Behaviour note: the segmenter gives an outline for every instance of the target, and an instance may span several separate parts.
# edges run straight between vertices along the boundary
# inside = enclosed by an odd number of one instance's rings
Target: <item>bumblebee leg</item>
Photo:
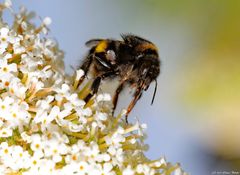
[[[115,71],[110,71],[108,72],[107,72],[103,74],[100,76],[96,77],[92,84],[91,88],[91,92],[84,98],[84,100],[86,103],[91,99],[93,95],[97,93],[100,85],[101,81],[102,80],[107,77],[114,75],[115,75]]]
[[[134,98],[131,102],[128,107],[127,112],[125,116],[126,123],[128,123],[128,116],[131,111],[135,105],[137,101],[141,98],[142,93],[142,89],[140,88],[138,88],[135,93],[134,96]]]
[[[101,80],[101,77],[97,77],[93,82],[92,86],[91,87],[91,91],[84,99],[84,100],[86,103],[91,99],[94,94],[96,94],[99,88]]]
[[[113,98],[113,110],[112,114],[113,116],[117,105],[118,99],[120,93],[123,89],[125,81],[121,82],[121,83],[117,88],[115,94]]]
[[[84,80],[88,72],[93,59],[93,57],[92,56],[88,56],[80,67],[80,70],[81,68],[84,72],[84,75],[82,76],[78,82],[77,87],[78,89],[79,86]]]

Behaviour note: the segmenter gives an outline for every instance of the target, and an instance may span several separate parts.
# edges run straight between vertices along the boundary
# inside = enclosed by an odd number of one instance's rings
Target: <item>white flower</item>
[[[57,115],[59,114],[60,110],[58,106],[53,106],[48,116],[49,120],[51,121],[56,118]]]
[[[100,112],[96,112],[96,114],[94,116],[95,119],[98,127],[102,129],[100,130],[104,130],[106,126],[106,125],[102,123],[106,120],[107,120],[107,115],[104,113]]]
[[[33,77],[32,73],[31,72],[35,70],[36,72],[37,68],[37,65],[40,64],[37,60],[36,62],[33,57],[30,56],[32,55],[26,54],[22,54],[21,57],[21,61],[23,65],[23,66],[20,67],[21,72],[26,73],[24,74],[29,74],[31,78],[32,77]]]
[[[62,168],[60,172],[61,172],[60,175],[69,175],[67,174],[72,175],[76,174],[78,168],[76,163],[70,163],[68,164]]]
[[[65,84],[62,84],[61,88],[55,88],[55,91],[58,93],[55,95],[55,99],[58,101],[63,101],[61,100],[65,97],[69,97],[70,95],[70,89],[69,85]]]
[[[42,153],[44,146],[45,146],[43,141],[42,140],[41,136],[39,134],[35,134],[31,136],[31,148],[35,153],[38,152]]]
[[[42,113],[37,113],[35,119],[34,117],[34,121],[37,123],[40,123],[40,121],[43,125],[47,125],[53,121],[58,115],[60,111],[59,107],[57,106],[53,106],[49,114],[47,114],[47,111],[43,111]]]
[[[5,0],[4,5],[8,8],[10,8],[12,5],[12,1],[10,0]]]
[[[186,173],[179,167],[175,170],[174,175],[187,175],[187,173]]]
[[[41,81],[39,81],[38,76],[39,72],[35,71],[37,72],[29,74],[28,74],[30,78],[31,76],[31,80],[28,85],[29,85],[30,88],[31,86],[35,88],[34,89],[35,92],[42,89],[44,87],[44,83]],[[49,96],[45,99],[47,99],[47,102],[51,97],[52,101],[54,99],[53,96]]]
[[[54,72],[52,70],[50,65],[46,66],[42,69],[43,70],[38,71],[38,74],[37,72],[36,77],[41,78],[41,80],[47,80],[52,76]]]
[[[50,104],[54,99],[54,97],[52,96],[47,96],[45,100],[40,100],[36,103],[36,107],[39,108],[39,114],[40,112],[39,116],[43,111],[48,110],[51,108],[51,104]]]
[[[82,161],[76,164],[77,170],[77,174],[80,175],[84,175],[90,171],[91,171],[89,168],[89,164],[86,162]]]
[[[48,128],[47,132],[44,133],[43,138],[46,139],[54,139],[60,144],[67,144],[69,143],[69,139],[67,135],[63,134],[61,129],[58,125],[54,124],[53,125],[52,123],[50,128]]]
[[[21,99],[23,99],[27,96],[26,95],[27,88],[24,86],[23,85],[19,79],[14,77],[15,78],[12,78],[8,87],[9,89],[10,94],[14,95]]]
[[[66,95],[67,101],[68,99],[70,103],[75,107],[75,106],[78,107],[78,106],[82,107],[86,104],[85,103],[83,100],[79,99],[77,94],[75,92],[73,95],[72,93],[69,97],[67,96]]]
[[[103,94],[99,94],[97,97],[97,102],[106,101],[111,101],[111,97],[110,94],[104,93]]]
[[[103,153],[99,154],[98,156],[96,156],[95,160],[98,162],[106,162],[110,161],[111,157],[108,153]]]
[[[55,162],[51,160],[44,159],[42,160],[41,160],[39,168],[39,174],[55,175],[58,175],[54,173],[57,173],[55,167],[56,166]]]
[[[49,17],[45,17],[43,20],[43,24],[47,26],[51,24],[52,22],[51,18]]]
[[[105,140],[108,145],[112,145],[117,148],[121,146],[121,144],[125,141],[125,137],[121,134],[120,135],[121,131],[121,128],[119,128],[110,138],[109,136],[105,138]]]
[[[155,166],[158,167],[162,166],[160,165],[165,165],[166,167],[167,163],[164,157],[162,158],[158,161],[157,161]]]
[[[86,146],[85,142],[82,140],[78,140],[78,142],[77,143],[72,145],[71,147],[71,151],[69,151],[73,154],[75,154],[83,151]]]
[[[9,29],[5,27],[4,27],[0,29],[0,54],[4,53],[6,48],[7,48],[8,44],[8,37]]]
[[[44,160],[40,158],[42,157],[37,154],[35,154],[31,157],[30,158],[28,161],[29,162],[25,162],[27,163],[31,166],[28,167],[32,167],[30,168],[34,170],[38,170],[38,169],[41,165],[41,161],[42,161]]]
[[[1,128],[0,131],[0,137],[5,138],[3,137],[8,137],[12,136],[12,129],[8,128]]]
[[[61,111],[60,112],[56,118],[55,120],[58,125],[64,127],[68,127],[69,121],[64,119],[64,118],[72,113],[71,110],[72,112],[72,106],[65,106],[64,104],[65,109]]]
[[[62,143],[63,144],[59,144],[59,142],[58,141],[54,139],[49,139],[51,140],[46,141],[46,143],[44,147],[44,153],[46,157],[51,157],[54,162],[60,162],[62,160],[62,156],[60,156],[66,154],[68,150],[66,145]]]
[[[25,162],[28,162],[30,158],[30,156],[28,152],[23,150],[24,149],[20,146],[14,146],[13,148],[12,157],[14,164],[13,162],[12,169],[17,170],[23,168],[29,168],[29,165]]]
[[[9,173],[8,167],[4,166],[6,165],[1,165],[0,168],[0,174],[5,174]]]
[[[82,78],[84,75],[84,71],[81,69],[80,69],[76,71],[76,75],[77,73],[76,77],[76,81],[79,81],[81,77]]]
[[[3,119],[1,117],[0,119],[0,127],[2,127],[4,123]]]
[[[139,164],[138,166],[137,164],[136,171],[137,173],[142,174],[150,175],[154,175],[155,173],[154,169],[151,169],[148,165],[144,164]]]
[[[86,123],[86,117],[93,115],[92,114],[92,110],[90,108],[76,107],[75,109],[79,117],[79,121],[82,123]]]
[[[6,142],[2,142],[0,145],[0,158],[4,160],[8,159],[11,155],[12,153],[12,148],[8,146],[8,143]]]
[[[65,161],[67,164],[71,164],[76,163],[80,161],[81,155],[80,153],[72,153],[71,151],[71,154],[67,155],[66,154]]]
[[[96,157],[98,156],[100,151],[99,152],[99,148],[97,144],[93,142],[92,141],[88,147],[85,147],[84,152],[83,151],[84,156],[86,156],[88,160],[88,161],[92,162],[90,161],[95,161]]]
[[[23,125],[27,125],[29,122],[31,117],[27,110],[28,110],[28,104],[25,102],[20,103],[22,104],[16,104],[18,103],[13,104],[10,110],[9,111],[9,118],[7,120],[9,121],[8,124],[9,127],[14,128],[18,127],[21,131],[23,126]]]
[[[84,126],[81,124],[75,124],[71,122],[68,122],[68,127],[71,132],[79,132],[83,130]]]
[[[96,119],[99,120],[105,121],[107,118],[107,114],[106,113],[98,112],[96,114]]]
[[[131,168],[132,167],[128,165],[127,168],[123,169],[123,171],[122,175],[134,175],[135,173],[135,171]]]
[[[31,135],[30,137],[26,132],[22,132],[21,135],[22,139],[26,142],[29,143],[33,142],[32,141]]]
[[[0,60],[0,75],[1,77],[4,76],[9,73],[16,72],[17,70],[17,65],[15,63],[9,64],[8,64],[7,60],[1,59]]]
[[[14,54],[21,54],[25,52],[26,52],[26,48],[25,47],[21,45],[20,40],[22,40],[21,37],[15,37],[11,40],[13,41],[8,41],[11,42],[13,44],[13,48]]]
[[[110,146],[108,150],[108,151],[111,156],[113,166],[114,165],[116,165],[121,166],[121,165],[124,160],[124,152],[122,148],[115,149],[117,148]],[[112,151],[111,149],[112,147]]]
[[[104,175],[115,175],[115,171],[114,173],[112,170],[113,167],[111,163],[104,163],[103,166],[98,166],[99,170],[98,168],[99,172],[99,174]]]

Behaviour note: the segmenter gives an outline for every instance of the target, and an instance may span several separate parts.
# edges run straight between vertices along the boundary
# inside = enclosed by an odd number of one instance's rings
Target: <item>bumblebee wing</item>
[[[105,60],[97,56],[94,56],[95,59],[103,66],[107,68],[111,69],[111,67],[109,63]]]
[[[84,44],[88,47],[92,47],[96,46],[99,42],[103,40],[104,39],[93,39],[88,41]]]

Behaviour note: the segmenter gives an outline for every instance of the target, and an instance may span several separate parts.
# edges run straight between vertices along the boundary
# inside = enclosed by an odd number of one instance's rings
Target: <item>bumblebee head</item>
[[[131,47],[132,52],[131,54],[137,59],[146,58],[144,57],[149,57],[151,59],[152,57],[156,59],[159,59],[158,52],[158,50],[156,46],[151,42],[145,39],[134,35],[128,34],[126,35],[121,35],[124,41],[124,43],[130,47]]]
[[[136,49],[136,55],[138,64],[139,72],[138,74],[140,78],[140,81],[143,82],[142,88],[144,89],[142,90],[147,90],[150,84],[154,81],[155,83],[155,87],[153,95],[151,104],[153,104],[155,96],[157,89],[157,78],[160,73],[160,61],[158,53],[156,46],[152,43],[148,42],[144,42],[136,46],[135,51]]]
[[[145,85],[145,88],[143,89],[147,90],[148,87],[152,81],[156,80],[158,76],[160,73],[160,61],[155,56],[151,55],[147,55],[138,60],[138,72],[139,78],[143,80]]]
[[[145,91],[149,88],[150,85],[154,80],[155,84],[154,92],[153,94],[151,104],[152,105],[154,101],[157,89],[157,78],[160,73],[160,61],[159,63],[158,59],[149,57],[144,57],[149,61],[142,64],[141,69],[139,69],[140,83],[141,81],[142,86],[142,90],[146,90]]]

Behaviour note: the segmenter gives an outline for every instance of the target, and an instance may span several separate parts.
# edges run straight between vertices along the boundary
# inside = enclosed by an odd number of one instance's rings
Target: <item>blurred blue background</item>
[[[132,33],[148,39],[158,46],[162,62],[161,74],[158,80],[159,86],[154,105],[150,105],[152,96],[153,86],[145,93],[130,115],[132,122],[137,116],[141,122],[148,124],[147,133],[148,137],[146,141],[150,146],[147,156],[151,159],[156,159],[162,156],[166,156],[167,160],[173,163],[180,162],[184,170],[194,175],[206,175],[211,174],[215,171],[238,171],[240,166],[239,155],[240,139],[239,132],[240,114],[239,110],[240,98],[239,90],[240,86],[240,53],[239,49],[240,43],[240,1],[224,1],[220,0],[202,1],[190,1],[186,0],[180,1],[144,0],[121,1],[101,0],[83,1],[71,0],[43,0],[39,1],[27,0],[19,0],[13,2],[13,8],[18,9],[22,4],[43,18],[47,16],[51,17],[52,21],[49,35],[55,38],[59,43],[60,47],[65,53],[66,72],[72,73],[71,66],[77,67],[88,51],[84,44],[88,40],[94,38],[111,38],[120,39],[120,33]],[[127,106],[130,100],[127,89],[119,102],[119,109]]]

